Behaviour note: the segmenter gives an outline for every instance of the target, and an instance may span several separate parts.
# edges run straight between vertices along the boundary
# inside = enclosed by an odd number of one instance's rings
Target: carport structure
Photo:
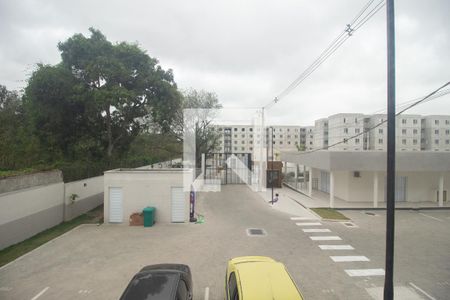
[[[333,208],[335,204],[335,198],[338,197],[348,202],[373,202],[373,207],[378,207],[379,202],[385,202],[386,160],[386,153],[377,151],[324,151],[305,153],[295,151],[281,153],[281,160],[294,165],[297,174],[298,166],[302,166],[304,171],[304,184],[298,189],[311,197],[314,189],[329,194],[329,207]],[[448,206],[448,191],[450,187],[450,152],[419,151],[417,152],[397,152],[396,161],[396,201],[413,203],[428,202],[432,206]]]

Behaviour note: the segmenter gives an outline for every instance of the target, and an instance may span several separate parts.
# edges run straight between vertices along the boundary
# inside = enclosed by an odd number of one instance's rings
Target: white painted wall
[[[0,225],[17,220],[50,208],[63,204],[64,182],[30,188],[12,192],[0,194]],[[62,215],[62,208],[61,210],[61,217]],[[60,221],[62,223],[62,216]]]
[[[171,223],[171,187],[183,187],[183,176],[186,171],[179,169],[172,169],[168,170],[160,169],[152,170],[130,170],[126,171],[114,170],[105,172],[104,181],[104,217],[105,223],[109,223],[109,187],[121,187],[123,190],[123,224],[128,226],[128,221],[131,214],[135,212],[142,212],[144,207],[151,206],[156,208],[156,212],[155,221],[162,223]],[[189,222],[189,191],[185,192],[186,205],[185,209],[186,213],[186,222]]]
[[[75,199],[75,203],[81,201],[85,199],[99,194],[103,192],[104,186],[104,176],[98,176],[82,180],[71,182],[65,184],[65,194],[64,198],[66,204],[71,204],[70,195],[75,194],[79,196]]]

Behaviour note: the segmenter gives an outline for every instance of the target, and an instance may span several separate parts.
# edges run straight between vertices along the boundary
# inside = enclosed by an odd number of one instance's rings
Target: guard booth
[[[272,188],[272,186],[276,188],[281,188],[282,184],[282,171],[283,163],[280,161],[269,161],[268,164],[266,172],[266,187],[268,188]]]

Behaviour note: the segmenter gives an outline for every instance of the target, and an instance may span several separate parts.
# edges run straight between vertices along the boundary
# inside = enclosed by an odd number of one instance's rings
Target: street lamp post
[[[274,164],[273,166],[274,160],[273,146],[274,142],[273,140],[274,134],[273,135],[274,130],[272,126],[271,127],[271,172],[270,170],[271,178],[271,200],[273,205],[274,197],[274,186],[273,188],[274,182],[273,183],[274,179],[273,176],[274,174],[273,170],[274,168]]]

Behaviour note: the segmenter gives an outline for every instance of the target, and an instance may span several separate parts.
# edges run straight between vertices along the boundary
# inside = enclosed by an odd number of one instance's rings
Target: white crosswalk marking
[[[350,245],[319,245],[319,248],[323,250],[354,250],[354,248]]]
[[[330,256],[331,259],[335,262],[356,262],[367,261],[371,261],[365,256]]]
[[[334,240],[343,240],[338,236],[310,236],[310,239],[313,240],[321,241]]]
[[[317,220],[317,219],[310,217],[291,217],[290,219],[294,221],[310,220]]]
[[[308,233],[318,233],[331,232],[330,229],[303,229],[302,228],[303,232]]]
[[[299,222],[301,223],[296,223],[297,226],[321,226],[322,224],[318,222]]]
[[[384,269],[348,269],[350,270],[345,270],[345,271],[349,276],[354,277],[374,276],[384,276],[385,274],[385,273]]]

